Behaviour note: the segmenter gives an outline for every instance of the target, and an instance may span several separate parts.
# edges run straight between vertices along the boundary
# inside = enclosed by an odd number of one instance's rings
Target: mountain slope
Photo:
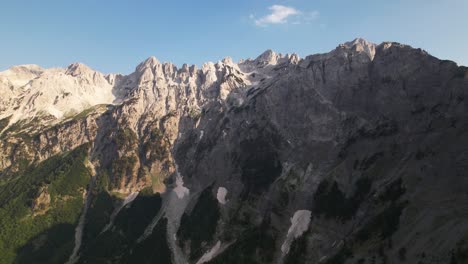
[[[26,66],[0,73],[1,89],[11,91],[1,104],[3,121],[0,187],[2,193],[12,193],[2,198],[2,209],[9,218],[1,222],[4,227],[19,219],[35,220],[44,217],[54,219],[45,226],[34,230],[20,224],[24,239],[15,244],[8,244],[13,232],[0,232],[0,250],[9,256],[4,262],[28,263],[33,260],[39,263],[104,263],[385,263],[390,262],[465,263],[468,237],[467,190],[468,184],[468,116],[467,112],[468,76],[467,69],[449,61],[442,61],[421,50],[397,43],[387,42],[377,45],[357,39],[341,45],[329,53],[313,55],[301,59],[296,55],[281,55],[268,50],[257,58],[234,63],[228,57],[221,62],[204,64],[201,68],[185,65],[179,69],[170,63],[161,63],[154,56],[142,62],[131,75],[102,75],[81,64],[74,64],[65,69],[44,70],[34,66]],[[54,216],[62,200],[71,198],[49,194],[55,183],[55,178],[35,179],[32,175],[52,160],[65,158],[78,149],[86,157],[73,159],[87,170],[86,186],[61,183],[81,199],[81,217],[72,212],[66,222]],[[69,245],[55,255],[49,251],[57,239],[57,230],[65,223],[75,229],[74,236],[60,237],[60,243]],[[54,167],[48,170],[73,180],[73,172]],[[8,204],[20,203],[24,210],[16,213]]]

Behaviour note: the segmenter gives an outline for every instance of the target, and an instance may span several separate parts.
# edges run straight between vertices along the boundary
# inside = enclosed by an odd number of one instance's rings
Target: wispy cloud
[[[295,25],[300,24],[309,24],[320,16],[318,11],[304,12],[293,7],[280,5],[273,5],[268,8],[271,12],[270,14],[257,18],[252,14],[249,16],[254,22],[256,26],[263,27],[270,25],[279,24],[284,24],[288,23],[288,18],[291,18],[292,22],[291,23]]]
[[[285,6],[279,5],[274,5],[268,8],[271,10],[271,13],[258,19],[255,19],[255,24],[258,26],[265,26],[271,24],[282,24],[287,23],[287,21],[288,17],[293,16],[300,14],[300,11],[292,7]]]
[[[312,12],[305,13],[303,16],[303,20],[307,23],[309,23],[319,18],[319,14],[320,15],[318,11],[310,11]]]

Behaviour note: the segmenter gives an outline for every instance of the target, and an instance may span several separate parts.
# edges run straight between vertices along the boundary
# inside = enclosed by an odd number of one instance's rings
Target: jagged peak
[[[399,42],[390,41],[387,41],[383,42],[379,45],[377,47],[384,49],[384,50],[389,48],[392,47],[408,48],[412,48],[411,46],[399,43]]]
[[[276,52],[271,49],[266,49],[268,50],[265,50],[262,54],[257,57],[258,58],[268,57],[276,55]]]
[[[156,66],[157,65],[161,64],[159,60],[155,57],[153,56],[151,56],[137,66],[136,70],[139,71],[141,71],[147,68],[152,68]]]
[[[233,65],[234,63],[232,58],[230,57],[226,57],[224,58],[223,58],[221,62],[224,64],[229,65]]]
[[[291,63],[296,64],[299,62],[301,58],[300,57],[297,53],[293,53],[292,54],[288,54],[284,57]]]
[[[189,69],[189,65],[186,63],[184,63],[181,68],[181,70],[186,71],[190,70]]]
[[[346,41],[343,45],[347,46],[347,47],[351,48],[356,45],[369,46],[375,46],[375,44],[363,38],[355,38],[354,40],[347,42]]]
[[[201,68],[202,72],[207,73],[205,72],[211,71],[215,71],[216,69],[215,63],[214,63],[210,61],[208,62],[206,62],[202,64]]]
[[[70,75],[75,77],[81,75],[85,75],[96,72],[88,66],[82,63],[78,62],[77,62],[69,65],[66,70],[65,74]]]
[[[375,52],[377,45],[362,38],[357,38],[352,41],[346,42],[345,43],[340,45],[340,47],[345,47],[350,49],[354,49],[356,51],[360,52],[364,52],[368,55],[371,60],[373,60],[375,56]]]
[[[277,62],[278,57],[279,57],[277,53],[270,49],[268,49],[260,55],[254,60],[256,63],[265,65],[272,64],[276,64]]]

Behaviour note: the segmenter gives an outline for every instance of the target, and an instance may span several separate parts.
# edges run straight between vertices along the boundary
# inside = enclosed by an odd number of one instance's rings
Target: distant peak
[[[83,75],[87,74],[91,72],[93,72],[95,71],[83,63],[77,62],[72,64],[67,67],[66,74],[76,77],[76,76]]]
[[[345,46],[351,47],[355,45],[376,45],[372,43],[363,38],[357,38],[353,40],[348,42],[344,43]]]
[[[39,74],[45,70],[41,67],[37,65],[33,64],[23,64],[25,65],[20,65],[14,66],[8,69],[7,71],[14,73],[22,73],[27,72]]]
[[[151,56],[147,58],[143,63],[147,65],[151,65],[160,64],[159,60],[154,56]]]
[[[22,64],[24,65],[19,65],[11,67],[11,69],[16,69],[14,68],[18,69],[23,68],[21,69],[37,70],[43,70],[43,68],[35,64]]]
[[[290,54],[287,54],[286,56],[287,60],[294,64],[297,64],[299,62],[300,58],[298,54],[294,53]]]
[[[141,71],[147,68],[153,68],[155,66],[160,64],[159,60],[155,57],[153,56],[151,56],[137,66],[137,71]]]
[[[225,57],[221,62],[227,65],[233,65],[234,63],[231,57]]]
[[[269,59],[276,56],[276,54],[273,50],[269,49],[268,49],[265,51],[260,55],[256,58],[256,60],[260,60]]]
[[[71,64],[66,68],[71,69],[89,69],[91,68],[86,65],[80,62],[76,62]]]
[[[255,59],[255,63],[263,65],[274,64],[272,65],[276,64],[279,56],[272,50],[270,49],[268,49]]]

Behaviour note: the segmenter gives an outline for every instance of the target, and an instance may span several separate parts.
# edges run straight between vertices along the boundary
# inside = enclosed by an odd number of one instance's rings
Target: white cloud
[[[274,5],[268,8],[271,10],[271,13],[267,15],[255,20],[255,25],[260,26],[266,26],[270,24],[282,24],[287,23],[287,18],[291,16],[295,16],[300,14],[301,12],[298,10],[292,7],[285,6],[279,5]]]
[[[319,15],[319,11],[304,12],[292,7],[285,6],[281,5],[273,5],[268,8],[272,12],[269,14],[264,16],[257,19],[255,17],[252,13],[249,18],[253,20],[256,26],[263,27],[274,24],[284,24],[288,23],[288,18],[293,18],[291,24],[295,25],[304,24],[311,24],[312,21],[318,19]]]

